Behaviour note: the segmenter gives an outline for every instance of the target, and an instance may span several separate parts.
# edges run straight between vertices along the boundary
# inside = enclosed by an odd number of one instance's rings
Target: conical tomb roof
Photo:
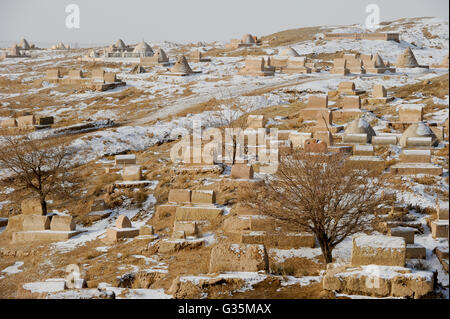
[[[178,57],[176,62],[174,66],[170,71],[174,73],[180,73],[189,74],[193,73],[193,72],[189,65],[185,56],[182,55]]]
[[[375,136],[376,134],[372,127],[371,126],[365,119],[361,118],[358,118],[349,123],[345,130],[346,135],[347,134],[366,134],[369,136]]]
[[[133,51],[133,53],[139,53],[149,55],[153,55],[154,53],[151,47],[146,42],[142,41],[140,43],[136,45]]]
[[[402,68],[409,68],[418,67],[419,65],[411,49],[409,47],[404,50],[404,51],[399,57],[397,61],[397,65],[395,66]]]
[[[126,49],[126,46],[122,39],[121,39],[117,40],[117,41],[115,45],[116,48],[121,49]]]
[[[23,38],[20,43],[20,47],[23,49],[30,49],[30,45],[29,44],[25,38]]]

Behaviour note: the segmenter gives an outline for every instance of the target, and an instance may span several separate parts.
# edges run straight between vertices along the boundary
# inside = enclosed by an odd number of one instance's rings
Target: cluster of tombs
[[[348,54],[344,54],[343,58],[338,58],[334,59],[333,63],[333,67],[330,71],[330,73],[335,74],[347,75],[351,73],[356,74],[379,74],[384,73],[387,71],[395,73],[395,68],[391,67],[389,62],[385,63],[382,59],[380,55],[376,54],[374,55],[352,54],[346,53]]]
[[[9,50],[5,52],[0,56],[0,60],[2,60],[8,58],[26,58],[31,56],[22,51],[25,51],[38,49],[34,44],[30,45],[27,40],[24,37],[19,44],[13,44]]]
[[[15,132],[18,131],[22,131],[37,130],[46,128],[50,128],[52,124],[54,124],[54,116],[43,116],[27,115],[23,115],[16,118],[11,118],[5,119],[1,122],[0,127],[2,129],[11,130]]]
[[[89,89],[100,91],[104,91],[115,88],[121,86],[125,86],[126,83],[120,79],[118,79],[116,73],[110,72],[105,72],[102,68],[99,68],[92,70],[90,77],[86,77],[82,70],[78,69],[73,69],[69,71],[67,76],[62,76],[60,69],[50,69],[46,71],[46,76],[42,79],[50,83],[55,83],[61,85],[74,85],[83,87]]]
[[[80,60],[86,62],[119,62],[126,61],[136,63],[143,66],[151,66],[158,65],[165,66],[169,65],[169,60],[167,55],[163,49],[159,48],[155,50],[147,43],[143,41],[134,46],[127,45],[120,39],[115,43],[106,48],[99,50],[95,50],[91,49],[86,56],[81,57]]]
[[[257,36],[254,36],[250,34],[246,34],[241,38],[243,39],[231,39],[229,43],[224,46],[228,49],[235,49],[249,47],[253,47],[262,45],[262,43],[260,39],[259,40]]]
[[[315,62],[311,61],[306,57],[301,57],[293,48],[287,48],[282,50],[278,55],[266,57],[260,56],[247,56],[245,60],[245,66],[239,70],[238,74],[242,75],[261,76],[273,76],[276,70],[286,74],[309,74],[313,72],[319,72],[320,69]],[[391,65],[389,61],[385,62],[377,52],[375,55],[369,54],[349,53],[345,53],[342,58],[335,58],[333,61],[333,66],[330,70],[331,74],[345,75],[356,74],[384,74],[385,72],[396,73],[396,68]],[[420,65],[417,61],[411,49],[407,48],[399,57],[395,66],[398,68],[428,68],[428,66]],[[448,68],[449,62],[448,54],[440,65],[433,65],[434,68]]]
[[[67,240],[81,233],[81,231],[76,230],[76,225],[72,216],[68,215],[48,214],[44,214],[40,199],[30,198],[22,201],[21,206],[21,214],[8,218],[7,226],[5,232],[11,234],[11,239],[12,243],[19,244],[30,242],[40,242],[63,241]]]
[[[50,50],[70,50],[70,45],[65,45],[64,43],[60,42],[56,44],[51,47]]]
[[[420,65],[411,49],[407,47],[398,58],[394,68],[389,62],[384,62],[378,53],[374,55],[356,54],[352,54],[350,53],[344,54],[343,58],[338,58],[334,59],[332,68],[329,73],[342,75],[355,74],[382,74],[386,72],[395,73],[396,69],[395,67],[400,68],[423,68],[427,69],[430,67],[426,65]],[[439,65],[433,65],[434,68],[449,68],[449,59],[448,54]]]
[[[266,134],[265,125],[266,121],[263,115],[249,115],[247,121],[247,128],[235,133],[236,137],[236,146],[227,140],[228,134],[224,135],[225,143],[220,147],[216,144],[205,143],[197,146],[198,153],[191,142],[192,136],[186,137],[184,147],[176,157],[181,165],[176,167],[177,171],[196,170],[222,171],[220,164],[232,162],[238,171],[238,164],[258,164],[261,172],[265,171],[266,165],[270,166],[271,159],[278,158],[284,153],[289,154],[296,148],[302,149],[306,152],[329,154],[334,153],[347,153],[346,163],[351,166],[361,166],[376,169],[382,172],[388,168],[383,158],[375,155],[377,149],[390,145],[397,145],[403,148],[397,163],[389,167],[391,174],[404,175],[426,174],[440,176],[443,172],[443,167],[432,161],[433,150],[444,138],[445,131],[448,131],[448,121],[441,123],[430,121],[424,121],[422,106],[414,104],[407,104],[399,106],[398,121],[390,122],[389,126],[396,128],[399,132],[388,133],[375,131],[368,121],[364,119],[360,96],[354,88],[354,84],[345,82],[337,88],[340,93],[346,92],[342,100],[342,107],[328,107],[328,95],[310,95],[306,107],[302,108],[299,113],[301,118],[316,124],[307,127],[301,132],[294,130],[278,130],[276,136]],[[388,98],[384,87],[376,85],[370,98],[382,102]],[[336,124],[334,120],[349,122],[346,127]],[[233,162],[229,154],[236,154]],[[348,95],[349,91],[356,95]],[[230,148],[237,149],[234,153]],[[240,169],[245,170],[245,166]]]
[[[250,56],[245,59],[245,66],[239,70],[238,75],[263,76],[273,76],[276,70],[286,74],[307,74],[313,72],[317,72],[320,70],[315,67],[315,62],[309,62],[306,57],[252,57]]]

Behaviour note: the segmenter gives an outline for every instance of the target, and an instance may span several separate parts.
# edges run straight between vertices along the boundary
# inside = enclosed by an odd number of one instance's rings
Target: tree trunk
[[[322,234],[318,236],[317,235],[321,250],[325,260],[326,264],[332,263],[332,250],[334,250],[330,246],[327,239],[326,235]]]
[[[45,198],[46,197],[41,195],[40,197],[40,201],[43,213],[43,215],[46,215],[47,213],[47,206]]]
[[[327,264],[332,263],[332,250],[329,246],[328,248],[328,244],[326,244],[322,249],[323,254],[325,259],[325,261]]]
[[[235,163],[236,151],[237,143],[236,138],[237,137],[233,136],[233,150],[232,161],[232,165],[236,164]]]

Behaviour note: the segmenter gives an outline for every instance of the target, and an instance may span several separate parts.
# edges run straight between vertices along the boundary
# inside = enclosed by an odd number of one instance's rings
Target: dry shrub
[[[434,153],[434,155],[439,156],[448,157],[449,155],[449,144],[446,144],[444,148],[436,150]]]
[[[145,191],[141,189],[136,192],[133,192],[133,196],[132,197],[136,203],[138,203],[139,206],[146,200],[148,196],[145,192]]]
[[[116,173],[112,173],[108,174],[105,173],[100,176],[97,180],[91,191],[91,195],[97,196],[101,195],[104,191],[106,185],[111,184],[120,179],[120,175]]]
[[[284,266],[280,264],[276,263],[273,263],[270,267],[270,273],[274,275],[289,276],[293,276],[295,273],[295,269],[291,266]]]
[[[436,180],[434,176],[425,175],[427,176],[419,177],[415,177],[413,178],[414,182],[424,185],[431,186],[436,184]]]

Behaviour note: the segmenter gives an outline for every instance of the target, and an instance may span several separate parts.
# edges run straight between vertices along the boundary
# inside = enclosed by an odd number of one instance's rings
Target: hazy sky
[[[407,17],[435,16],[448,19],[449,0],[300,0],[116,0],[0,0],[0,41],[18,41],[25,36],[31,43],[40,42],[58,42],[87,44],[94,43],[113,43],[120,37],[127,43],[135,43],[143,39],[150,42],[163,40],[185,42],[224,40],[240,38],[245,32],[260,36],[287,29],[309,26],[364,23],[367,15],[365,8],[367,4],[374,3],[380,6],[381,20],[384,21]],[[65,7],[73,3],[80,7],[80,29],[68,29],[65,25],[66,16]]]

